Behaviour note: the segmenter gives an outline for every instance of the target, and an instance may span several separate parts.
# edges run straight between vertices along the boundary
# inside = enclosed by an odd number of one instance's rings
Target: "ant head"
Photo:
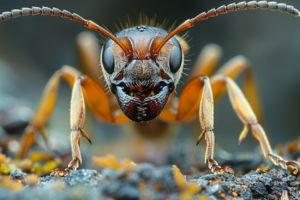
[[[156,53],[155,51],[159,45],[168,34],[168,32],[160,28],[149,26],[141,25],[136,27],[125,29],[116,34],[116,38],[121,41],[130,53],[128,54],[117,44],[112,39],[108,39],[101,51],[101,65],[105,80],[116,97],[122,110],[127,117],[134,121],[148,121],[158,116],[164,107],[167,101],[169,96],[174,90],[180,78],[183,67],[183,52],[177,39],[173,37],[165,43],[163,47]]]

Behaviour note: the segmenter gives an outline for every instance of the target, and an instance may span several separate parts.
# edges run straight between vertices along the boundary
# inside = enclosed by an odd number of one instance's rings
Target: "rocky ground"
[[[100,172],[95,170],[83,169],[78,170],[71,173],[65,177],[54,177],[46,176],[39,178],[36,184],[32,178],[23,173],[18,170],[13,170],[10,174],[9,181],[2,177],[2,185],[0,188],[0,200],[21,199],[44,199],[42,200],[53,199],[114,199],[118,200],[151,199],[198,199],[202,200],[207,199],[263,199],[267,200],[284,199],[300,199],[300,181],[286,170],[277,170],[266,172],[254,172],[246,174],[239,178],[235,176],[226,173],[218,174],[209,174],[201,176],[195,175],[183,176],[176,166],[154,167],[152,164],[144,163],[137,166],[129,167],[123,167],[116,169],[105,168]]]

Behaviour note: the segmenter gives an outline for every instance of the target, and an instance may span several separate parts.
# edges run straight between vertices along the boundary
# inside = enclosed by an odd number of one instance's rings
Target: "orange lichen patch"
[[[138,187],[140,191],[144,191],[146,188],[146,187],[145,183],[140,182],[139,184],[138,182]]]
[[[245,185],[241,185],[242,190],[243,189],[247,189],[247,186]]]
[[[126,158],[124,159],[120,162],[112,155],[108,155],[105,157],[93,157],[93,162],[96,164],[113,169],[132,169],[136,167],[136,164],[131,161],[130,160]]]
[[[172,166],[173,170],[174,178],[175,182],[177,185],[180,192],[181,192],[180,199],[190,199],[190,195],[191,196],[198,193],[201,189],[200,188],[195,182],[191,181],[187,181],[185,176],[180,172],[179,168],[175,165]]]
[[[16,192],[23,190],[23,186],[22,183],[18,182],[15,182],[11,184],[9,189]]]
[[[16,181],[12,179],[8,176],[5,176],[0,183],[0,186],[4,187],[3,188],[11,190],[17,192],[23,190],[24,186],[23,188],[23,185],[21,181]]]
[[[219,196],[219,197],[224,199],[228,199],[224,193],[221,193]]]
[[[153,184],[153,188],[157,191],[162,191],[162,186],[160,182],[157,182]]]
[[[37,184],[38,180],[39,180],[39,176],[38,176],[34,174],[30,174],[26,177],[25,181],[32,186]]]
[[[5,176],[2,180],[1,182],[1,186],[4,188],[8,189],[11,181],[11,178],[9,176]]]
[[[221,179],[215,181],[209,184],[211,185],[211,186],[215,184],[219,183],[223,180]]]
[[[232,196],[235,197],[239,196],[238,195],[236,192],[232,192]]]
[[[2,164],[5,160],[6,159],[6,155],[0,153],[0,164]]]

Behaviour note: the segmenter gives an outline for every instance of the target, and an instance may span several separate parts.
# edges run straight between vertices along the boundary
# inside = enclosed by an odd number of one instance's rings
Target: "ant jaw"
[[[167,81],[160,81],[157,85],[153,86],[150,84],[145,85],[127,86],[123,83],[116,85],[112,84],[113,91],[124,114],[131,120],[136,122],[149,121],[155,118],[160,114],[164,107],[168,99],[169,95],[173,92],[174,88],[174,83],[171,81],[165,82]]]

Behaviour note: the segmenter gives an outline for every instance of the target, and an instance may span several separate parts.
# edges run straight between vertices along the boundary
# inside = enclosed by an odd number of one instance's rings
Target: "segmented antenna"
[[[154,51],[154,55],[158,55],[157,54],[166,42],[175,35],[180,32],[191,27],[197,22],[205,20],[211,17],[215,17],[219,14],[225,14],[229,12],[238,11],[236,10],[258,9],[267,9],[275,11],[276,10],[290,14],[295,15],[293,16],[298,17],[300,16],[300,12],[292,6],[291,5],[287,5],[283,3],[272,2],[262,1],[256,2],[258,1],[252,1],[248,2],[242,1],[244,2],[236,3],[232,3],[226,6],[224,5],[221,6],[216,9],[214,8],[212,9],[207,12],[203,12],[195,17],[191,19],[189,19],[185,21],[171,32],[158,46]]]
[[[117,39],[114,35],[107,30],[90,20],[87,20],[75,13],[72,13],[66,10],[61,11],[60,9],[53,7],[52,9],[48,7],[41,7],[43,8],[37,7],[30,7],[32,8],[24,7],[26,8],[18,9],[14,9],[10,11],[2,12],[2,14],[0,14],[0,23],[5,20],[7,20],[13,18],[17,18],[22,16],[37,15],[43,15],[60,16],[63,18],[68,18],[73,21],[79,22],[83,24],[88,28],[99,32],[110,38],[120,46],[127,55],[129,55],[130,51],[125,47],[121,41]]]

